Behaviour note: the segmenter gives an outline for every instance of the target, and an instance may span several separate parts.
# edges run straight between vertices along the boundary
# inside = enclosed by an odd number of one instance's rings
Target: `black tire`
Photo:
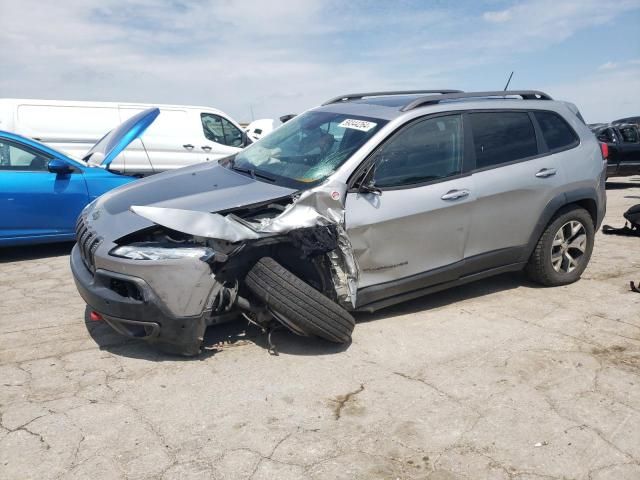
[[[303,281],[283,267],[273,259],[269,257],[262,257],[246,275],[245,283],[250,290],[273,310],[277,316],[282,316],[286,320],[282,323],[293,323],[294,330],[299,330],[310,335],[314,335],[332,342],[341,343],[349,343],[355,324],[355,320],[346,310]]]
[[[594,242],[595,230],[591,215],[583,208],[574,205],[565,207],[558,211],[547,226],[540,238],[530,258],[525,270],[529,278],[535,282],[547,286],[558,286],[573,283],[579,279],[587,266],[591,256]],[[556,270],[552,262],[552,248],[554,239],[562,227],[571,222],[580,222],[584,228],[586,239],[586,244],[576,266],[570,271],[563,271],[566,260],[561,260],[560,271]],[[580,250],[571,252],[572,257]],[[553,247],[561,251],[561,247]]]

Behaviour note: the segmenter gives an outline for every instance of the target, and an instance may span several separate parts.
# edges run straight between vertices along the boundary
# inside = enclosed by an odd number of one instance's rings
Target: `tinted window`
[[[49,158],[30,150],[24,148],[12,142],[6,140],[0,139],[0,170],[25,171],[46,171]]]
[[[375,185],[379,187],[388,187],[408,185],[444,178],[461,172],[463,148],[462,120],[460,115],[451,115],[423,120],[406,128],[382,146],[376,155],[376,169],[374,177]]]
[[[565,120],[555,113],[549,112],[535,112],[534,115],[542,131],[543,136],[549,149],[553,150],[570,146],[576,144],[578,140],[577,136]]]
[[[476,161],[476,168],[482,168],[502,164],[536,155],[538,152],[534,128],[527,112],[490,112],[488,113],[470,113],[470,117],[475,147]]]
[[[620,128],[620,133],[622,137],[624,142],[634,143],[638,143],[638,133],[635,128],[631,127]]]

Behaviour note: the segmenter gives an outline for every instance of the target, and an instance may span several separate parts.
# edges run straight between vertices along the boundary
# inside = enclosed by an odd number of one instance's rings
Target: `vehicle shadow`
[[[640,187],[640,177],[627,177],[627,181],[606,181],[605,186],[607,190],[616,190],[632,188],[636,187]]]
[[[0,247],[0,263],[4,263],[29,260],[49,258],[58,256],[69,255],[75,242],[62,242],[60,243],[39,244],[31,245],[26,245],[10,247]]]
[[[391,317],[416,313],[422,311],[437,309],[455,303],[480,297],[494,293],[514,289],[519,287],[536,288],[545,288],[544,286],[534,283],[527,279],[523,272],[512,272],[499,275],[427,295],[371,313],[361,312],[356,313],[356,321],[360,323],[373,321]]]
[[[116,333],[104,322],[91,321],[89,317],[90,310],[87,306],[85,313],[85,323],[90,334],[100,348],[117,355],[154,361],[191,361],[204,360],[212,356],[221,354],[229,350],[252,344],[264,349],[266,355],[274,356],[278,354],[313,356],[337,354],[347,350],[351,344],[336,344],[313,337],[301,337],[282,327],[274,329],[271,334],[271,347],[269,344],[268,333],[242,319],[210,327],[206,331],[201,355],[193,357],[185,357],[164,353],[157,348],[142,341],[126,338]],[[520,272],[501,275],[429,295],[380,310],[374,313],[358,312],[354,314],[356,324],[444,307],[450,304],[524,286],[528,288],[545,288],[530,281]]]

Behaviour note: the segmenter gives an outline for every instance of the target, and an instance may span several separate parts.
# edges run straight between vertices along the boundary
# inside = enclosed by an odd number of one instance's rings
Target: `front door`
[[[374,168],[371,187],[380,190],[372,193],[354,192],[348,193],[346,203],[346,226],[360,270],[359,289],[382,284],[389,284],[389,290],[384,296],[415,289],[456,278],[454,264],[462,261],[468,229],[470,208],[474,197],[471,191],[471,177],[463,175],[463,132],[461,115],[455,114],[422,119],[407,126],[386,142],[373,156]]]
[[[230,155],[239,151],[244,145],[244,137],[241,130],[224,117],[211,113],[205,112],[200,115],[202,131],[202,135],[197,140],[193,150],[199,151],[208,160],[216,160]]]
[[[47,165],[50,158],[42,153],[13,141],[0,139],[0,217],[0,239],[5,238],[64,235],[73,233],[76,219],[81,210],[88,202],[88,194],[86,184],[81,172],[58,175],[47,170]]]

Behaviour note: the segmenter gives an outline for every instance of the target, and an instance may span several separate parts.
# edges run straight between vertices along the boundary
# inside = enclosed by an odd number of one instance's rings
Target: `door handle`
[[[558,172],[555,168],[543,168],[535,174],[536,177],[541,178],[547,178],[553,176]]]
[[[190,144],[185,144],[183,146],[185,149],[189,149],[190,150],[194,148],[194,145]]]
[[[206,145],[201,147],[202,149],[203,150],[208,152],[212,150],[212,147]]]
[[[451,190],[445,194],[441,196],[442,201],[443,200],[454,200],[466,197],[470,194],[469,190],[463,189],[461,190]]]

